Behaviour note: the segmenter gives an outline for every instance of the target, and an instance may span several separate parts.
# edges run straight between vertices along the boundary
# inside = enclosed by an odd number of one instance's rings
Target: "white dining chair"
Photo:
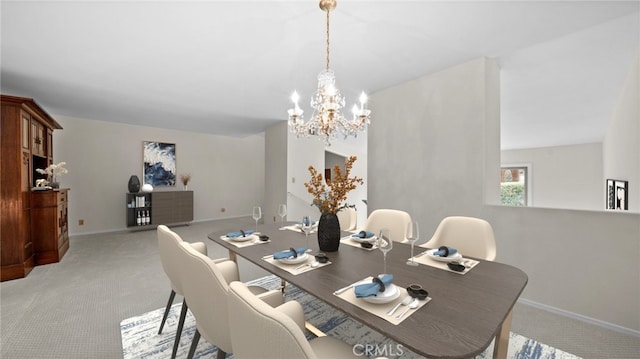
[[[229,318],[231,338],[234,349],[234,358],[241,359],[268,358],[362,358],[355,354],[351,345],[330,336],[318,337],[310,341],[306,339],[304,332],[304,312],[302,307],[297,301],[290,301],[274,308],[259,300],[242,282],[232,282],[230,286],[228,300]]]
[[[406,241],[407,224],[411,221],[411,217],[407,212],[393,209],[377,209],[370,213],[362,230],[370,232],[377,236],[382,228],[386,228],[390,230],[391,239],[396,242],[402,242]]]
[[[157,226],[157,234],[159,253],[162,267],[170,282],[171,288],[169,299],[166,306],[158,333],[161,334],[172,305],[176,294],[184,297],[182,282],[179,276],[179,271],[182,265],[178,260],[176,254],[179,244],[183,242],[182,238],[177,234],[164,225]],[[183,303],[175,339],[171,359],[175,358],[187,311],[187,305],[183,298]],[[185,242],[198,252],[206,256],[207,252],[206,244],[202,242],[191,243]]]
[[[186,302],[195,319],[196,328],[187,358],[192,359],[201,336],[208,342],[217,347],[217,359],[223,359],[229,353],[234,352],[229,330],[229,320],[227,304],[227,299],[229,288],[227,284],[239,280],[239,275],[237,265],[234,261],[229,260],[216,262],[198,252],[186,243],[181,243],[177,256],[179,261],[183,263],[180,272]],[[269,290],[256,286],[250,286],[247,290],[266,306],[276,306],[283,303],[283,296],[280,290]]]
[[[355,208],[351,207],[346,207],[336,213],[340,224],[340,231],[348,231],[355,230],[357,226],[357,213]]]
[[[439,224],[430,240],[419,246],[427,248],[438,248],[441,246],[450,246],[455,248],[464,255],[492,261],[496,259],[496,246],[494,233],[491,224],[485,220],[473,217],[455,216],[451,216],[443,219]]]

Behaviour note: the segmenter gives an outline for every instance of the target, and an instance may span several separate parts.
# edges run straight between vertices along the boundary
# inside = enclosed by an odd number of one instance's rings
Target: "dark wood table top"
[[[288,230],[279,230],[283,223],[260,225],[257,230],[271,238],[270,243],[239,248],[219,238],[226,233],[213,232],[207,237],[249,261],[309,293],[339,310],[385,335],[421,355],[440,358],[469,358],[481,353],[488,347],[526,285],[528,280],[527,275],[519,269],[502,263],[480,260],[479,264],[463,275],[424,265],[413,267],[405,264],[410,255],[410,246],[395,242],[392,251],[387,254],[387,272],[394,275],[394,283],[402,288],[414,283],[421,284],[428,292],[432,300],[396,326],[334,295],[334,291],[369,276],[377,275],[383,271],[383,255],[379,250],[369,251],[342,244],[337,252],[326,253],[333,264],[296,275],[291,274],[263,260],[263,256],[292,247],[297,247],[306,245],[304,234]],[[309,244],[314,254],[318,252],[317,234],[309,234]],[[414,247],[416,255],[425,248]]]

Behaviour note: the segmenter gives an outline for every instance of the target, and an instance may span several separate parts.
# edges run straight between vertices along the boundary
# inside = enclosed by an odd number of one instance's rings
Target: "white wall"
[[[533,208],[521,208],[487,205],[483,197],[486,174],[498,173],[500,151],[498,117],[493,109],[497,104],[498,76],[488,60],[480,59],[444,70],[376,93],[371,96],[371,108],[377,119],[369,128],[369,202],[372,208],[395,208],[407,210],[419,221],[425,235],[420,242],[429,238],[442,218],[451,215],[475,216],[489,220],[495,230],[497,245],[497,260],[523,269],[530,278],[522,297],[530,301],[597,320],[640,335],[640,214]]]
[[[602,143],[597,143],[501,151],[501,164],[529,164],[531,182],[529,187],[532,192],[532,202],[529,206],[549,208],[600,210],[605,210],[605,182],[602,177]]]
[[[324,142],[315,137],[303,138],[298,138],[293,134],[289,133],[286,125],[282,129],[278,127],[278,131],[287,131],[287,191],[288,219],[294,221],[301,219],[306,214],[317,220],[321,216],[316,206],[310,206],[313,199],[303,184],[310,180],[309,166],[313,165],[323,176],[325,167],[325,151],[329,151],[345,157],[353,155],[358,156],[350,174],[363,178],[366,182],[348,194],[347,203],[357,205],[358,225],[364,224],[368,213],[366,204],[361,201],[367,198],[367,174],[366,133],[356,138],[340,139],[332,140],[331,146],[325,147]]]
[[[629,181],[629,212],[640,212],[640,82],[640,49],[630,69],[622,90],[603,144],[604,168],[605,179],[615,179]]]
[[[128,191],[127,182],[132,174],[142,178],[142,141],[148,141],[176,143],[177,173],[189,173],[193,176],[188,188],[194,191],[194,221],[250,215],[254,204],[262,205],[265,190],[264,171],[265,161],[264,136],[252,136],[245,138],[235,138],[91,120],[54,116],[64,129],[54,132],[54,162],[66,161],[69,173],[61,178],[61,186],[70,188],[69,197],[69,227],[70,235],[126,229],[126,205],[125,195]],[[183,190],[180,184],[171,188],[157,187],[156,191],[169,190]],[[78,226],[78,219],[84,219],[84,226]]]
[[[485,196],[485,183],[489,183],[494,192],[487,197],[499,198],[499,124],[497,116],[499,112],[499,85],[496,66],[492,61],[481,59],[461,65],[378,92],[371,96],[371,107],[377,121],[369,127],[368,151],[369,205],[370,209],[385,208],[394,208],[407,211],[420,222],[422,228],[435,228],[443,216],[457,214],[480,216]],[[486,116],[490,116],[496,123],[485,123]],[[488,97],[493,99],[492,106],[485,106]]]
[[[350,175],[359,177],[364,179],[364,183],[348,194],[346,202],[351,205],[355,205],[357,212],[357,228],[362,227],[365,223],[369,213],[367,204],[362,201],[367,199],[368,182],[367,173],[368,167],[367,144],[367,132],[366,130],[356,138],[350,137],[346,139],[339,139],[332,142],[331,146],[327,147],[326,150],[340,155],[347,158],[353,155],[357,157]],[[375,121],[374,115],[372,120]]]
[[[265,201],[262,209],[265,223],[273,222],[274,220],[279,221],[278,208],[279,204],[287,204],[287,133],[288,129],[287,122],[283,122],[269,127],[265,132]],[[286,215],[289,216],[290,210]]]

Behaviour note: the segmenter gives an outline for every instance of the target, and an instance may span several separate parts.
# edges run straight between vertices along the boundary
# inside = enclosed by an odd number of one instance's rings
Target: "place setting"
[[[311,250],[307,247],[299,247],[297,248],[291,248],[284,250],[262,257],[262,259],[294,275],[296,275],[319,268],[332,264],[324,253],[311,254]]]
[[[471,259],[465,258],[462,255],[456,248],[449,246],[440,246],[439,248],[429,249],[409,258],[409,261],[441,269],[460,274],[465,274],[477,265],[479,264],[479,261]]]
[[[355,247],[370,251],[377,249],[377,237],[374,233],[367,231],[360,231],[360,232],[346,236],[342,237],[340,241],[343,244],[349,245]]]
[[[304,216],[300,222],[285,226],[281,227],[280,226],[280,230],[289,230],[307,235],[309,234],[316,233],[318,229],[318,222],[313,220],[308,216]]]
[[[220,236],[221,239],[239,248],[260,244],[271,242],[268,236],[260,233],[253,230],[240,230],[227,233],[226,235]]]
[[[388,252],[392,250],[393,246],[393,242],[388,229],[382,229],[376,240],[376,246],[383,252],[383,274],[376,276],[370,276],[345,287],[336,290],[333,294],[348,302],[368,311],[377,316],[386,320],[395,325],[401,323],[405,318],[409,316],[431,300],[427,291],[423,289],[421,285],[417,284],[413,284],[404,289],[393,283],[394,275],[387,273],[386,258]],[[399,307],[405,307],[401,311]],[[405,296],[402,292],[406,292]]]

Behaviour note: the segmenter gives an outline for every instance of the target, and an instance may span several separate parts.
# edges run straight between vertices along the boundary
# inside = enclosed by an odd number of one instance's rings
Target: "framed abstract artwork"
[[[145,184],[150,184],[154,187],[159,186],[175,186],[176,182],[176,145],[171,143],[167,143],[147,141],[143,141],[143,176]]]
[[[619,180],[611,179],[606,179],[606,192],[607,194],[606,209],[613,210],[628,210],[628,181]]]

